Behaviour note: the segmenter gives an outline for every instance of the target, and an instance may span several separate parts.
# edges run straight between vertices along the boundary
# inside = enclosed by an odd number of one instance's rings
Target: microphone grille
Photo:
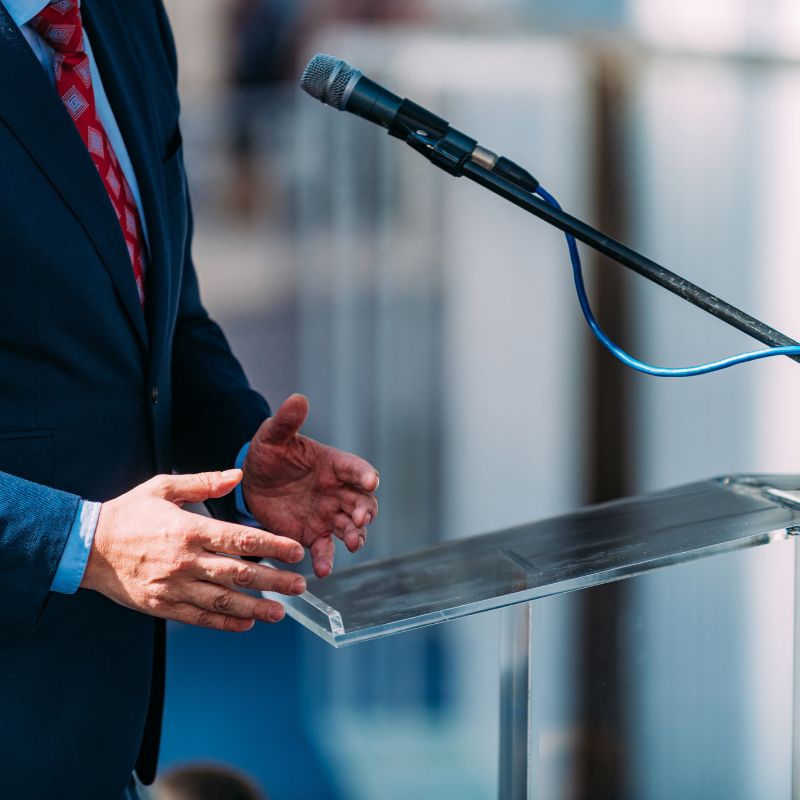
[[[301,88],[313,97],[340,110],[343,110],[343,99],[348,85],[353,77],[358,72],[352,66],[341,60],[326,54],[317,54],[311,60],[306,67],[300,79]]]

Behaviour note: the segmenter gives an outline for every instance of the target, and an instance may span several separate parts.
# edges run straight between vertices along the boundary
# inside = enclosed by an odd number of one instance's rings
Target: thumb
[[[297,434],[308,416],[309,406],[307,398],[301,394],[294,394],[285,400],[273,417],[264,422],[260,431],[260,437],[271,444],[279,444],[288,440]]]
[[[166,500],[181,505],[186,502],[195,503],[209,499],[222,497],[234,489],[242,479],[242,471],[238,469],[231,469],[223,472],[207,472],[192,474],[161,476],[153,480],[157,481],[157,493]]]

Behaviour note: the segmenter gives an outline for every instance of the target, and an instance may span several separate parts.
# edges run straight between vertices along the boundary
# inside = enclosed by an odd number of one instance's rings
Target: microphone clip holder
[[[437,140],[432,140],[423,130],[411,131],[405,139],[406,143],[426,158],[433,164],[453,176],[458,177],[464,175],[464,166],[471,159],[472,153],[477,145],[476,141],[464,136],[457,131],[451,129],[445,136]]]
[[[464,165],[470,160],[478,142],[451,127],[447,121],[415,103],[406,99],[402,103],[394,119],[388,129],[389,134],[404,141],[436,166],[453,176],[460,177],[463,173]]]

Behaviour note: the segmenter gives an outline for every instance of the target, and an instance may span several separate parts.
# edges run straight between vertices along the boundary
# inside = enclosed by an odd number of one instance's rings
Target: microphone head
[[[300,80],[301,88],[313,97],[340,110],[344,110],[349,94],[348,90],[361,75],[360,71],[343,61],[327,54],[317,54],[310,60],[303,73]]]

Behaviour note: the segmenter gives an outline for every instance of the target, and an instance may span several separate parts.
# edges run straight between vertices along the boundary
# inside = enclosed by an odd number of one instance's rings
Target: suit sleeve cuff
[[[258,521],[253,517],[248,508],[245,500],[241,481],[235,488],[235,504],[237,520],[240,524],[252,527],[260,527]],[[236,459],[235,468],[242,469],[251,442],[247,442],[240,450]]]
[[[72,594],[76,592],[83,578],[93,542],[101,507],[101,503],[82,501],[71,529],[60,561],[51,585],[51,591],[66,594]]]

